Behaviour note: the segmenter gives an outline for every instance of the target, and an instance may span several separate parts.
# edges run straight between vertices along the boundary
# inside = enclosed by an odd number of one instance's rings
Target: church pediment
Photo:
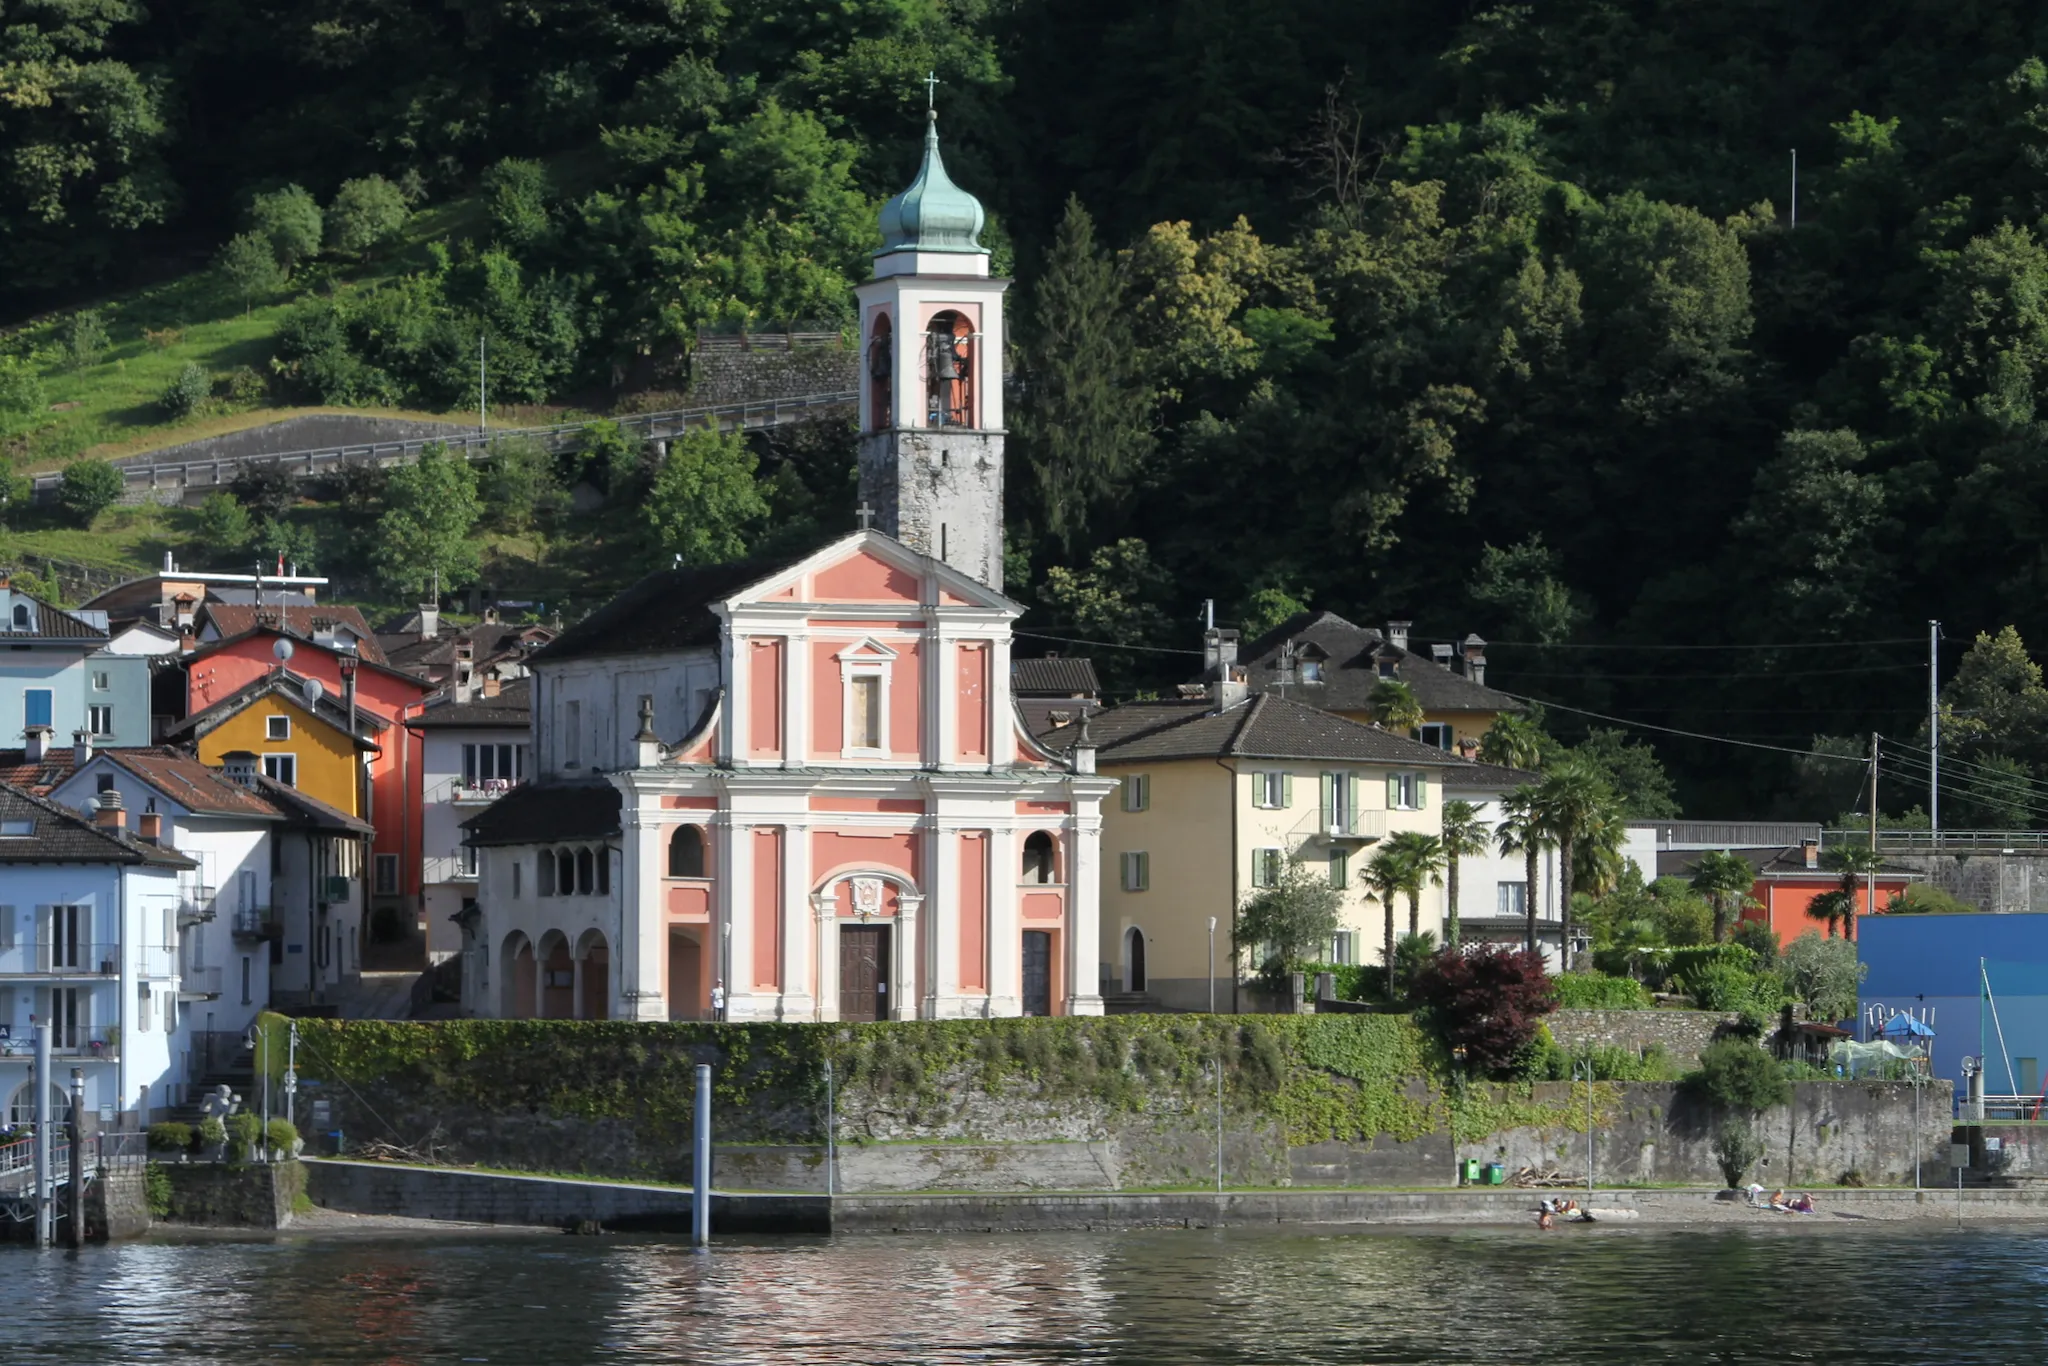
[[[861,531],[844,538],[732,596],[722,605],[730,611],[750,606],[801,603],[828,605],[856,604],[899,609],[930,604],[1017,613],[1022,610],[1009,599],[950,566],[930,558],[878,531]]]

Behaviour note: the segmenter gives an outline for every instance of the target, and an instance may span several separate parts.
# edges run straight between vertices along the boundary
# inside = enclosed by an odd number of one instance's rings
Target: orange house
[[[1750,894],[1756,905],[1743,913],[1743,920],[1763,922],[1778,934],[1781,945],[1811,930],[1829,937],[1844,930],[1810,914],[1810,908],[1817,899],[1841,888],[1841,873],[1819,867],[1818,846],[1809,844],[1779,851],[1763,862]],[[1854,896],[1857,916],[1881,913],[1891,897],[1902,893],[1915,880],[1914,875],[1895,870],[1880,870],[1875,879],[1875,905],[1871,901],[1869,880],[1859,878]]]

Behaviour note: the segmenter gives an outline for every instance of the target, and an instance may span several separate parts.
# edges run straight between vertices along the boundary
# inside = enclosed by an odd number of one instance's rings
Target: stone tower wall
[[[1003,433],[958,429],[899,429],[862,437],[859,454],[859,495],[876,513],[875,526],[921,552],[939,558],[994,590],[1002,590],[1004,442]]]

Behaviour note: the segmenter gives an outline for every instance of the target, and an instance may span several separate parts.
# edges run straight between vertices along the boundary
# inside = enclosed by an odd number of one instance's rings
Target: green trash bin
[[[1498,1162],[1487,1164],[1485,1179],[1485,1184],[1495,1186],[1504,1185],[1506,1177],[1505,1164]]]
[[[1472,1185],[1480,1184],[1481,1179],[1481,1163],[1476,1159],[1464,1159],[1461,1165],[1461,1184]]]

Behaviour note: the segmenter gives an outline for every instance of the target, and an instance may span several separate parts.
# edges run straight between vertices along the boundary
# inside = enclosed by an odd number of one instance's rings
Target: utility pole
[[[1797,223],[1797,149],[1790,149],[1791,168],[1790,228],[1796,229]]]
[[[1870,743],[1869,858],[1866,865],[1867,897],[1866,913],[1874,915],[1878,835],[1879,735],[1872,731]]]
[[[1209,1000],[1208,1005],[1209,1013],[1214,1014],[1216,1009],[1215,992],[1214,963],[1215,933],[1217,925],[1217,918],[1211,915],[1208,919],[1208,972]]]
[[[1929,620],[1928,672],[1930,777],[1929,782],[1929,807],[1930,827],[1933,844],[1938,847],[1941,833],[1939,795],[1940,763],[1940,738],[1938,688],[1938,648],[1940,636],[1940,624],[1938,620]]]
[[[479,340],[479,435],[483,436],[487,433],[486,410],[486,388],[487,366],[486,335],[480,331]]]

